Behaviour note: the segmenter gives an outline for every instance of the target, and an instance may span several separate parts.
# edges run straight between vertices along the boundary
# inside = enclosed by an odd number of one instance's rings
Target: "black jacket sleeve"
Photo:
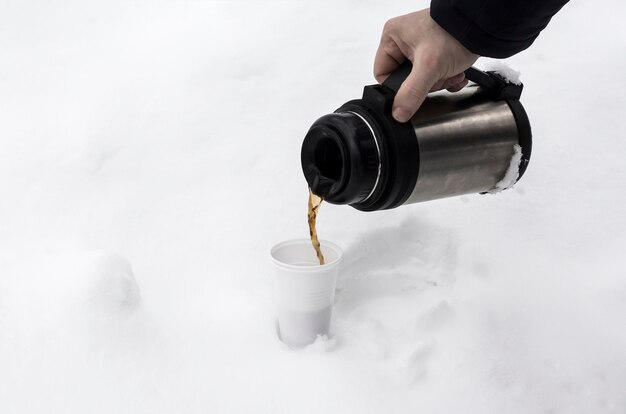
[[[430,14],[435,21],[469,50],[478,55],[496,58],[503,58],[511,56],[529,47],[540,33],[548,24],[551,18],[566,4],[568,0],[431,0]]]

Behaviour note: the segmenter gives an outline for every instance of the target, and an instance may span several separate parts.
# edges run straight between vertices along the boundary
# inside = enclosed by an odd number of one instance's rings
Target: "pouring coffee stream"
[[[320,243],[318,239],[316,227],[316,221],[317,215],[323,199],[315,194],[309,189],[308,208],[308,222],[311,240],[313,247],[314,248],[320,265],[322,265],[325,263],[323,254],[321,250]]]

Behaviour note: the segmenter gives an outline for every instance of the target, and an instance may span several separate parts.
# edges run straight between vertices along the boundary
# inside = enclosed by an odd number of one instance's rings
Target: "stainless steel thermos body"
[[[416,184],[405,204],[471,193],[487,192],[494,189],[496,185],[505,175],[513,158],[515,145],[519,145],[517,125],[509,105],[503,100],[495,101],[484,95],[480,96],[480,87],[473,86],[456,93],[428,98],[422,108],[411,121],[419,149],[420,166]],[[463,104],[469,101],[473,101],[471,105]]]
[[[489,192],[499,186],[511,168],[516,169],[512,182],[521,177],[529,161],[531,148],[531,133],[528,118],[519,100],[522,86],[507,81],[495,73],[485,73],[472,68],[465,75],[476,83],[456,93],[441,92],[429,95],[411,121],[401,124],[392,119],[390,112],[395,93],[411,69],[408,63],[402,66],[382,85],[366,86],[362,99],[348,102],[332,114],[324,115],[312,125],[304,140],[301,155],[303,172],[312,191],[331,203],[351,205],[360,210],[369,211],[393,208],[401,205],[465,194]]]

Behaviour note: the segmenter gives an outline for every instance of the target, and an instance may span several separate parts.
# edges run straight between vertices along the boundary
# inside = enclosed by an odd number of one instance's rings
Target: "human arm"
[[[430,15],[435,22],[467,48],[478,55],[496,58],[507,58],[529,47],[548,24],[553,17],[569,0],[431,0],[430,9]]]
[[[394,98],[393,117],[400,122],[406,122],[413,116],[429,92],[444,89],[452,91],[461,90],[467,83],[463,72],[475,62],[479,55],[493,57],[507,57],[528,47],[553,16],[568,0],[432,0],[431,8],[390,19],[385,25],[374,63],[374,75],[380,83],[407,58],[413,63],[413,69]],[[527,10],[523,7],[533,7]]]

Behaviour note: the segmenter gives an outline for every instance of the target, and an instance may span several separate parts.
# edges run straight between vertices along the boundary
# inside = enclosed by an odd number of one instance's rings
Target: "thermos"
[[[495,72],[483,72],[472,67],[465,72],[466,77],[474,83],[455,93],[440,92],[429,95],[410,122],[400,123],[391,118],[391,110],[394,96],[412,68],[407,60],[381,85],[365,86],[362,99],[349,101],[331,114],[324,115],[313,124],[306,135],[302,146],[301,159],[304,175],[312,191],[328,202],[336,204],[348,204],[362,211],[371,211],[394,208],[402,205],[464,194],[490,192],[497,187],[521,153],[517,174],[518,181],[528,166],[532,145],[530,124],[526,113],[519,100],[523,85],[510,82]]]

